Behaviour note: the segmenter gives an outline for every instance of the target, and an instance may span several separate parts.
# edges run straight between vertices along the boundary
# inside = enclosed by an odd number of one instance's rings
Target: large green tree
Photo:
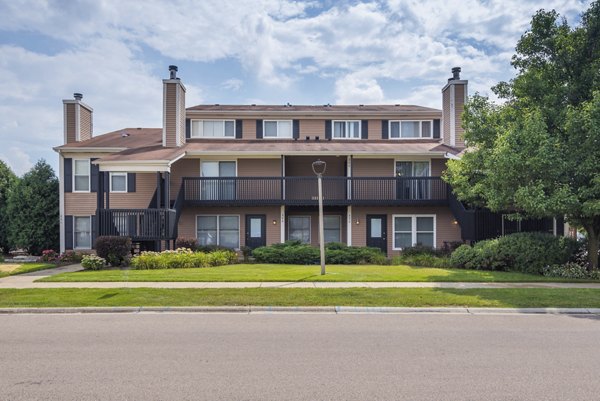
[[[9,222],[8,218],[7,205],[8,198],[11,191],[17,180],[17,178],[8,165],[0,159],[0,252],[8,252],[10,249],[10,244],[8,240],[8,226]]]
[[[52,168],[43,160],[39,160],[36,165],[19,180],[10,193],[7,206],[9,218],[9,241],[14,247],[25,248],[32,254],[40,254],[42,250],[47,249],[57,250],[59,245],[59,184]]]
[[[595,1],[582,16],[580,26],[572,27],[554,11],[539,10],[533,17],[530,28],[518,42],[511,64],[517,69],[515,78],[508,82],[501,82],[491,90],[504,101],[499,105],[484,97],[476,95],[466,105],[463,120],[465,135],[469,148],[461,159],[449,162],[446,178],[460,199],[474,205],[487,207],[494,211],[510,211],[518,215],[541,217],[564,215],[570,223],[584,228],[587,234],[590,268],[597,269],[600,231],[600,2]]]

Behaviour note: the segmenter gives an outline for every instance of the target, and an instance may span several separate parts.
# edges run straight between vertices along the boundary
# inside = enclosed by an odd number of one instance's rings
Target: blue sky
[[[218,0],[186,1],[56,0],[0,1],[0,157],[20,176],[40,158],[45,158],[56,170],[57,156],[51,148],[63,143],[62,99],[71,98],[74,91],[83,93],[85,102],[94,108],[94,135],[126,127],[161,127],[162,79],[168,76],[167,65],[176,64],[187,89],[187,106],[203,103],[381,104],[396,103],[441,107],[440,90],[454,66],[462,66],[462,78],[470,80],[469,91],[490,94],[489,88],[499,81],[510,79],[514,74],[510,61],[517,40],[527,29],[533,13],[540,8],[555,9],[573,25],[578,23],[580,13],[589,6],[590,1],[566,0],[529,1],[521,0],[489,1],[461,0],[436,1],[396,0],[365,2],[356,1]]]

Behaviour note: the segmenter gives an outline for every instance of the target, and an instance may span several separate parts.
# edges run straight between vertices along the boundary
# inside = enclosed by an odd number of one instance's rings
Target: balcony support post
[[[283,243],[285,242],[285,216],[285,205],[281,205],[280,208],[280,242]]]
[[[352,219],[353,221],[352,212],[352,205],[348,205],[347,208],[347,216],[346,231],[347,237],[346,242],[347,246],[352,246]]]
[[[103,173],[104,179],[104,186],[106,189],[105,193],[106,197],[106,209],[110,209],[110,181],[109,172],[105,172]]]
[[[156,189],[157,193],[156,204],[156,208],[159,209],[161,208],[161,194],[162,180],[161,173],[159,172],[157,172],[157,187]]]

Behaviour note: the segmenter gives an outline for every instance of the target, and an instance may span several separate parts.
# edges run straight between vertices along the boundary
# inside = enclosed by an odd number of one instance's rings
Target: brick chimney
[[[83,95],[80,93],[73,93],[73,99],[67,99],[63,100],[64,128],[64,143],[67,144],[91,139],[93,135],[93,109],[89,106],[82,102]]]
[[[454,67],[452,70],[452,76],[442,90],[443,111],[442,120],[443,143],[452,146],[461,147],[465,146],[463,135],[462,120],[462,114],[464,110],[464,103],[466,102],[468,93],[468,81],[460,79],[461,67]]]
[[[185,95],[186,91],[185,87],[177,76],[178,66],[169,65],[170,78],[163,80],[163,146],[168,147],[178,147],[185,144]]]

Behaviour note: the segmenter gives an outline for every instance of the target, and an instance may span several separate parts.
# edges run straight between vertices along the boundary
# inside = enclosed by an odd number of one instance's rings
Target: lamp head
[[[312,168],[313,172],[317,175],[322,175],[325,173],[326,169],[326,162],[319,159],[319,160],[314,161],[312,164]]]

